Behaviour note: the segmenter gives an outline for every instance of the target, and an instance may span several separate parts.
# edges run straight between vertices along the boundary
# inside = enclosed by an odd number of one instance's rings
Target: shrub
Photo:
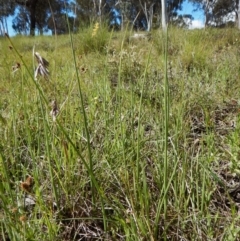
[[[77,45],[77,50],[78,54],[86,54],[92,52],[102,52],[106,51],[106,47],[109,41],[111,33],[108,31],[107,27],[103,24],[96,23],[96,24],[91,26],[90,28],[86,28],[79,32],[75,37]]]

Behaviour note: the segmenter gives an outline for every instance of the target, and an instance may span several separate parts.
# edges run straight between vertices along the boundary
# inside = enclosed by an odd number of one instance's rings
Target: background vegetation
[[[237,26],[240,30],[240,7],[239,0],[166,0],[162,1],[158,0],[123,0],[53,0],[1,0],[0,11],[0,36],[9,30],[8,22],[10,15],[12,18],[12,27],[17,35],[29,35],[42,34],[47,32],[56,35],[68,33],[69,29],[76,33],[79,29],[88,26],[97,21],[101,23],[105,23],[109,28],[117,30],[124,30],[128,27],[138,30],[146,30],[157,29],[164,26],[161,21],[162,17],[162,8],[164,8],[164,12],[167,17],[165,21],[172,25],[185,28],[190,26],[195,14],[180,14],[185,2],[192,5],[194,11],[198,11],[203,17],[205,27],[211,27]],[[68,26],[67,21],[69,22],[70,28]]]
[[[161,32],[154,31],[150,40],[129,40],[130,33],[109,33],[106,28],[99,28],[95,25],[73,36],[43,37],[30,38],[26,37],[2,38],[0,42],[1,55],[0,66],[1,81],[0,86],[0,218],[1,240],[180,240],[238,240],[240,228],[239,215],[239,150],[239,93],[240,87],[239,32],[233,29],[216,30],[212,29],[190,31],[170,28],[168,35],[168,51],[169,111],[167,149],[167,171],[164,160],[165,107],[164,94],[166,86],[164,82],[164,48]],[[34,70],[37,64],[33,55],[33,48],[49,61],[50,78],[46,79],[40,76],[34,81]]]

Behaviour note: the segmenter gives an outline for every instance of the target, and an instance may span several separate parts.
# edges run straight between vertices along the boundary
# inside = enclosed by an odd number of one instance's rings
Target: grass
[[[0,218],[1,240],[53,240],[237,240],[240,232],[239,208],[239,121],[240,89],[239,32],[234,29],[216,30],[212,29],[191,31],[169,28],[167,56],[164,55],[163,35],[158,31],[152,32],[151,41],[140,40],[129,43],[127,37],[131,33],[112,33],[103,28],[93,26],[73,36],[43,37],[28,38],[19,36],[9,39],[3,37],[0,41],[1,56],[0,65],[1,82],[0,87]],[[34,45],[36,51],[50,62],[50,75],[49,80],[40,77],[35,81],[33,68],[36,64],[32,53]],[[52,100],[55,100],[59,111],[55,121],[50,114]],[[21,68],[13,73],[12,68],[18,62]],[[168,77],[168,84],[164,81],[165,71]],[[165,69],[166,57],[168,61]]]

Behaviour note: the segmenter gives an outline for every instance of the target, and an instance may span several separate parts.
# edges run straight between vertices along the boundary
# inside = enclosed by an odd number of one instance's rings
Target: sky
[[[194,8],[193,4],[192,4],[187,1],[185,1],[182,6],[182,10],[178,12],[182,14],[189,14],[193,16],[194,20],[192,20],[192,22],[191,26],[189,26],[190,29],[199,28],[203,28],[204,26],[204,15],[203,11],[194,11],[195,8]]]
[[[181,14],[191,14],[194,18],[190,27],[189,27],[190,29],[199,28],[203,28],[204,26],[203,21],[204,23],[204,15],[202,11],[194,11],[194,6],[186,0],[185,1],[182,6],[182,10],[178,12]],[[12,23],[13,17],[9,17],[7,21],[9,34],[10,36],[14,36],[15,34],[14,30],[12,28]]]
[[[11,16],[7,18],[7,20],[8,32],[9,36],[14,36],[15,34],[14,30],[12,28],[12,23],[13,17]]]

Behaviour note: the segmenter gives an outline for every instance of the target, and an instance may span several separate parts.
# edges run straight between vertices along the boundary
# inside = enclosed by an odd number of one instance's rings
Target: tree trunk
[[[121,31],[125,30],[124,29],[124,22],[125,18],[124,20],[124,16],[125,15],[121,14]]]
[[[102,0],[99,0],[99,4],[98,9],[99,21],[101,25],[102,19]]]
[[[30,34],[31,36],[35,36],[36,19],[36,8],[38,0],[33,0],[33,2],[32,0],[29,8],[30,14]]]
[[[27,10],[28,9],[30,16],[30,35],[34,36],[35,35],[36,19],[36,9],[38,0],[29,0],[25,1],[19,0],[15,0],[17,4],[18,4],[22,6],[26,6]]]
[[[205,29],[208,25],[210,20],[210,16],[208,12],[205,12],[205,16],[204,27]]]
[[[205,1],[203,5],[204,14],[205,16],[204,27],[205,29],[208,25],[210,20],[209,5],[209,1],[207,0],[206,0]]]
[[[238,30],[239,28],[240,30],[240,0],[238,2],[238,12],[236,17],[237,17]]]
[[[73,28],[74,33],[75,31],[75,27],[77,15],[77,3],[75,3],[74,11],[74,15]],[[52,10],[50,11],[52,12]],[[53,15],[54,14],[52,14],[52,15]]]
[[[153,8],[154,4],[155,3],[151,4],[149,11],[149,15],[148,26],[148,30],[146,31],[150,31],[152,29],[153,15]]]
[[[141,2],[141,0],[139,0],[140,4],[141,7],[145,16],[147,23],[147,31],[150,31],[152,27],[153,13],[153,9],[154,3],[151,4],[148,11],[146,3],[145,1],[144,6],[143,5]]]
[[[161,0],[162,8],[162,27],[164,32],[168,31],[167,30],[167,4],[166,0]]]
[[[8,30],[7,17],[4,17],[5,25],[5,31],[8,35],[9,34]]]
[[[2,19],[0,17],[0,36],[4,36],[4,27]]]

